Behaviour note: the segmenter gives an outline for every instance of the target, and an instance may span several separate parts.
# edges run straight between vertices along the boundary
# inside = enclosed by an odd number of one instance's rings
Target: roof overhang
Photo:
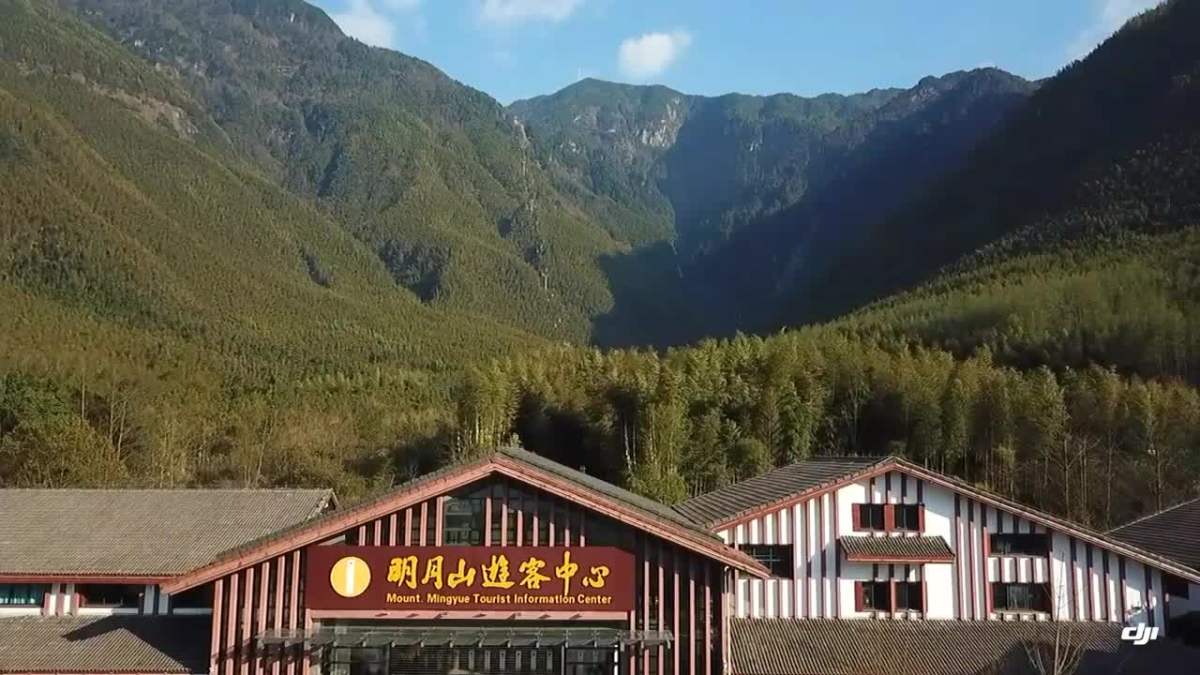
[[[351,528],[377,519],[440,494],[471,484],[492,475],[500,475],[525,483],[663,539],[683,548],[759,578],[769,578],[769,570],[746,554],[726,545],[713,535],[655,518],[644,512],[550,472],[501,454],[495,454],[486,458],[458,466],[436,477],[406,489],[402,488],[380,498],[316,520],[260,542],[235,549],[205,565],[163,583],[162,591],[174,594],[215,580],[231,573],[294,550],[332,538]]]
[[[162,574],[151,575],[116,573],[74,572],[42,574],[19,572],[0,572],[0,583],[41,584],[69,583],[84,584],[159,584],[175,578],[176,575]]]

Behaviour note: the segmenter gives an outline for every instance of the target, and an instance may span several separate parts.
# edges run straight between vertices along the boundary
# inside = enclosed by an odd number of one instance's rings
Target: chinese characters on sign
[[[316,609],[348,609],[577,610],[626,611],[633,608],[634,584],[634,556],[618,548],[601,547],[379,547],[318,546],[308,549],[307,595],[309,607]]]

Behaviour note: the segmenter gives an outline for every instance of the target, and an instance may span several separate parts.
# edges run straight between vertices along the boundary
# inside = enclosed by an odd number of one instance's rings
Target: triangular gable
[[[682,519],[669,519],[642,504],[643,497],[620,498],[624,490],[611,485],[602,493],[595,478],[585,481],[571,475],[577,473],[565,467],[549,470],[545,460],[534,463],[524,457],[530,453],[505,449],[479,459],[447,467],[409,482],[378,498],[345,510],[331,513],[222,554],[209,563],[163,584],[162,591],[173,594],[195,587],[294,550],[324,541],[351,529],[432,498],[496,475],[506,477],[547,493],[576,503],[595,512],[636,528],[698,554],[762,578],[769,576],[767,569],[744,553],[729,547],[709,532]]]
[[[963,481],[928,469],[898,457],[887,457],[859,471],[852,472],[780,499],[758,505],[710,525],[714,531],[724,530],[841,487],[847,484],[896,471],[900,471],[954,491],[989,505],[1018,515],[1028,520],[1070,535],[1084,542],[1091,543],[1191,581],[1200,583],[1200,572],[1163,556],[1112,538],[1078,524],[1021,504]]]

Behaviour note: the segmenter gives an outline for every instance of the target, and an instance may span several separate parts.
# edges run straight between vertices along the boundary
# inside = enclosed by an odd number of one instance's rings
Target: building
[[[1200,497],[1133,521],[1111,531],[1109,536],[1173,560],[1194,570],[1200,571]],[[1200,584],[1193,582],[1176,584],[1168,597],[1168,616],[1180,616],[1193,612],[1200,612]]]
[[[230,675],[489,673],[595,675],[798,675],[802,673],[929,673],[1030,672],[1031,656],[1058,642],[1079,653],[1088,672],[1138,672],[1139,663],[1156,672],[1190,672],[1200,653],[1162,639],[1140,646],[1120,640],[1123,626],[1164,629],[1176,589],[1200,582],[1198,570],[1139,545],[1077,527],[896,458],[826,458],[795,464],[670,508],[522,450],[509,448],[420,477],[364,504],[343,508],[323,490],[0,490],[0,673],[152,673]]]

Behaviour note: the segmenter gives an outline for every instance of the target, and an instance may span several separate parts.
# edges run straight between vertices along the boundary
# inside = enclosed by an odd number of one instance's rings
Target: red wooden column
[[[403,541],[404,545],[408,546],[412,545],[411,531],[413,518],[412,508],[406,508],[405,513],[404,530]]]
[[[268,588],[270,579],[270,561],[261,563],[259,578],[258,609],[256,628],[256,633],[261,635],[266,631],[267,623]],[[264,662],[265,648],[260,648],[255,644],[255,675],[264,675]]]
[[[252,608],[255,585],[255,571],[252,566],[243,571],[243,586],[241,606],[241,621],[239,643],[239,658],[241,675],[249,675],[252,658]]]
[[[285,556],[278,556],[276,560],[276,570],[274,583],[275,599],[275,610],[273,620],[273,627],[275,631],[282,632],[283,627],[285,564]],[[271,665],[272,675],[279,675],[284,655],[284,648],[281,644],[274,651]]]
[[[525,545],[524,536],[524,524],[526,512],[526,508],[527,500],[521,498],[520,503],[520,507],[517,511],[517,515],[515,533],[515,545],[519,547]]]
[[[535,492],[533,500],[532,513],[532,543],[531,545],[535,547],[539,545],[539,537],[540,525],[539,521],[540,515],[540,505],[537,493]]]
[[[650,571],[649,554],[650,546],[648,537],[643,536],[643,600],[642,604],[643,618],[642,626],[644,631],[649,631],[650,591]],[[642,656],[643,675],[649,675],[650,670],[649,665],[649,648],[643,645]]]
[[[237,649],[236,644],[236,624],[238,609],[238,575],[235,573],[229,576],[229,595],[226,613],[225,638],[224,642],[225,648],[224,671],[225,675],[232,675],[234,666],[234,654]]]
[[[434,546],[442,546],[443,526],[442,528],[443,519],[445,496],[444,495],[436,497],[436,518],[434,524]]]
[[[674,639],[672,644],[673,666],[673,675],[680,675],[680,656],[681,646],[679,641],[680,615],[680,550],[672,547],[673,598],[673,633]]]
[[[387,542],[389,546],[394,546],[398,544],[398,513],[392,513],[389,517],[389,523],[388,538]]]
[[[493,544],[491,536],[493,511],[492,494],[490,490],[484,500],[484,515],[483,546],[492,546]]]
[[[687,647],[689,651],[689,675],[696,675],[696,647],[698,640],[696,632],[696,616],[698,609],[696,605],[696,561],[694,556],[688,555],[688,570],[689,638]]]
[[[501,546],[509,546],[508,522],[509,518],[509,488],[507,483],[505,483],[503,493],[500,513],[501,521],[500,526]]]
[[[704,602],[705,606],[704,610],[705,614],[704,625],[705,634],[704,643],[704,675],[712,675],[712,630],[713,626],[711,580],[711,564],[706,560],[704,564],[703,586]]]
[[[299,582],[300,554],[298,550],[292,553],[292,558],[290,562],[290,586],[288,616],[288,628],[294,631],[299,627]],[[288,675],[295,675],[296,669],[296,650],[288,649],[287,668]]]
[[[657,591],[658,603],[658,620],[657,624],[659,632],[664,631],[666,598],[665,597],[665,568],[664,564],[665,554],[664,546],[661,539],[658,544],[658,556],[657,563],[658,585]],[[664,675],[665,671],[665,646],[661,643],[657,648],[658,675]]]
[[[210,668],[209,675],[217,675],[220,671],[220,654],[224,584],[223,579],[218,579],[214,582],[213,597],[213,605],[211,623]]]

